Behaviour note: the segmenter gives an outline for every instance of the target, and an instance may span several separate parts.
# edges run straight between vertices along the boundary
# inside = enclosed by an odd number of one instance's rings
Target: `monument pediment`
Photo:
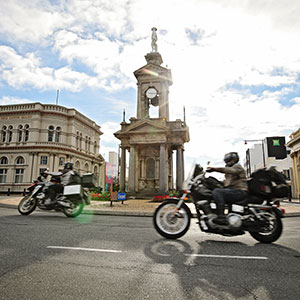
[[[157,77],[164,76],[168,81],[172,82],[172,78],[171,71],[168,69],[152,63],[148,63],[148,64],[135,71],[134,74],[136,78],[147,77]]]
[[[162,124],[158,124],[155,122],[150,121],[152,120],[141,120],[139,121],[138,121],[128,127],[126,132],[129,133],[145,133],[164,132],[168,131],[169,129],[168,127]]]

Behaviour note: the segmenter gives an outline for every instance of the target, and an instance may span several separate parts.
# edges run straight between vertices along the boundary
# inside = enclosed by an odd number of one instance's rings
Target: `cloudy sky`
[[[291,133],[300,127],[300,1],[294,0],[154,0],[8,0],[0,3],[0,105],[27,102],[56,103],[56,91],[60,89],[59,104],[68,107],[74,107],[98,123],[103,131],[100,151],[108,159],[108,151],[117,151],[118,140],[114,138],[113,132],[119,130],[123,109],[126,109],[126,120],[136,115],[136,82],[133,72],[146,64],[144,56],[151,51],[151,27],[158,27],[158,49],[164,60],[163,65],[171,69],[173,77],[173,85],[170,90],[170,120],[183,119],[183,106],[186,106],[186,117],[190,132],[191,141],[185,147],[185,158],[188,166],[194,160],[204,163],[208,160],[218,165],[226,151],[238,151],[243,158],[247,148],[244,144],[244,139],[262,139],[267,136],[286,136],[287,142]]]

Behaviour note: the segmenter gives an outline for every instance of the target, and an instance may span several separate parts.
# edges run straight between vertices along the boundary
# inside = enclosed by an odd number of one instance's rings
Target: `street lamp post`
[[[249,142],[261,142],[262,147],[263,163],[264,169],[266,166],[265,158],[264,143],[264,139],[260,139],[262,140],[244,140],[245,145]],[[250,156],[250,150],[249,152],[249,158]]]

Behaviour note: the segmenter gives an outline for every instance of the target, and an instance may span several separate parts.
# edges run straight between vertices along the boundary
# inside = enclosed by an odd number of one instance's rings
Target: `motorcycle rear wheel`
[[[155,211],[153,219],[154,226],[158,233],[164,237],[168,239],[176,239],[182,237],[188,230],[190,225],[191,215],[190,209],[183,203],[179,210],[176,208],[178,201],[174,199],[167,199],[163,203],[159,205]]]
[[[282,222],[280,216],[273,211],[268,211],[263,214],[264,216],[267,220],[268,221],[266,226],[264,226],[260,232],[249,232],[252,237],[258,241],[262,243],[270,243],[274,242],[281,236],[283,228]]]
[[[63,213],[68,217],[70,217],[74,218],[78,216],[82,213],[84,206],[84,204],[82,203],[77,203],[75,207],[71,208],[63,207],[62,208]]]
[[[32,213],[35,209],[37,205],[37,201],[36,198],[33,197],[31,193],[29,194],[28,194],[24,197],[21,200],[18,206],[18,210],[20,214],[24,215],[28,215]]]

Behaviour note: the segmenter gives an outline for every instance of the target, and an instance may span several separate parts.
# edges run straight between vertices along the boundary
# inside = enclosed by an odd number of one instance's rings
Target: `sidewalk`
[[[114,201],[111,207],[109,202],[92,201],[90,205],[84,207],[84,213],[90,214],[105,215],[145,216],[149,217],[153,216],[154,211],[160,203],[153,202],[150,200],[137,200],[139,199],[132,200],[130,199],[123,202],[123,205],[121,201],[115,202]],[[285,211],[285,217],[300,216],[300,200],[293,200],[290,202],[286,199],[281,201],[281,206]],[[17,195],[13,195],[11,196],[0,196],[0,208],[3,207],[16,209],[19,203],[23,196]],[[187,203],[193,214],[195,213],[194,205],[191,203]]]

